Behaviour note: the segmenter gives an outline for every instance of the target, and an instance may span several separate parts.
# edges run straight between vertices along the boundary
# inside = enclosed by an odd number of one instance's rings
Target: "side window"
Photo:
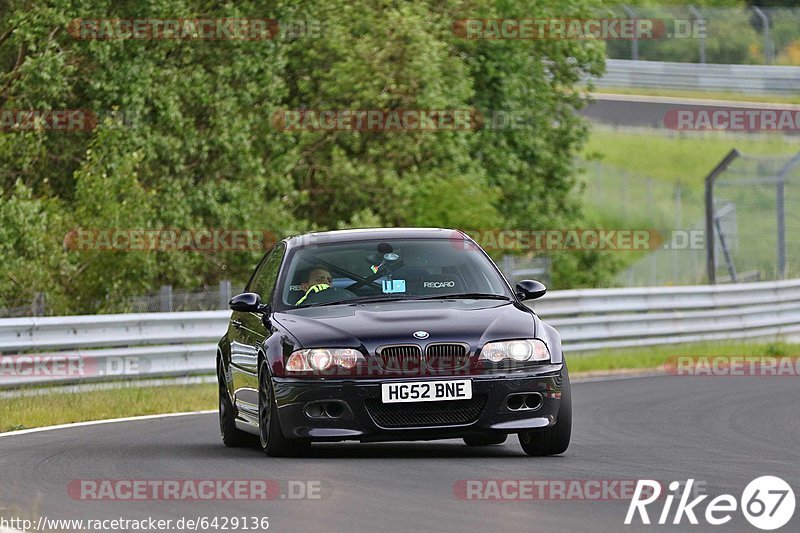
[[[255,273],[249,287],[249,291],[259,294],[263,302],[267,303],[271,298],[277,279],[281,263],[284,256],[285,249],[283,244],[279,243],[270,254],[263,262]]]

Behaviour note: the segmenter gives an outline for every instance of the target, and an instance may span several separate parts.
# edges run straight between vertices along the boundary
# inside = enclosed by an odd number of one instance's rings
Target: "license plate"
[[[472,399],[471,380],[450,380],[448,381],[434,381],[387,383],[382,383],[382,403],[388,403],[438,401],[460,399]]]

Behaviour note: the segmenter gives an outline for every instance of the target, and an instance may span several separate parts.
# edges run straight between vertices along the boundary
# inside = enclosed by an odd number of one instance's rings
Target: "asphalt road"
[[[711,111],[715,109],[741,109],[745,110],[772,109],[780,110],[785,109],[796,111],[800,110],[800,106],[794,105],[727,101],[666,97],[631,95],[619,95],[598,93],[593,95],[594,101],[580,110],[580,114],[594,122],[615,126],[628,127],[642,127],[664,129],[664,119],[668,112],[677,110],[706,111]],[[799,132],[786,130],[786,134],[795,135]],[[740,133],[763,133],[756,131],[744,131]]]
[[[607,531],[621,531],[629,500],[489,501],[457,499],[458,480],[488,479],[585,480],[632,480],[649,478],[666,482],[696,478],[707,495],[732,494],[738,499],[745,486],[756,477],[772,474],[784,478],[800,496],[800,387],[793,377],[670,377],[666,376],[574,384],[574,437],[569,451],[562,457],[531,458],[524,455],[514,436],[504,445],[478,449],[465,447],[460,441],[364,444],[352,443],[314,445],[310,456],[302,459],[271,459],[254,449],[225,449],[219,439],[215,415],[207,414],[72,428],[0,438],[0,509],[0,516],[43,515],[52,518],[152,518],[269,516],[270,531]],[[71,480],[90,479],[178,480],[193,479],[258,479],[283,480],[284,489],[289,480],[319,482],[321,499],[250,501],[85,501],[68,492]],[[725,527],[689,526],[686,521],[671,530],[753,530],[739,510]],[[799,509],[785,530],[799,531]],[[641,525],[623,528],[627,531],[661,529]],[[657,519],[663,503],[657,502],[650,518]]]

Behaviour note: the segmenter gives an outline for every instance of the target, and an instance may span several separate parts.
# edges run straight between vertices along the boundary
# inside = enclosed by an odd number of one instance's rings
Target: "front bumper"
[[[290,378],[272,377],[280,422],[285,438],[305,438],[317,441],[357,440],[362,441],[421,440],[452,438],[491,433],[512,433],[551,426],[556,422],[560,404],[563,364],[550,364],[524,373],[429,377],[423,381],[459,379],[472,379],[473,398],[480,398],[482,406],[474,419],[464,422],[423,425],[408,424],[401,427],[382,426],[380,417],[375,417],[375,409],[369,407],[381,402],[381,383],[421,380],[417,378],[324,379]],[[541,404],[537,409],[510,410],[506,403],[509,394],[538,393],[541,397]],[[343,407],[341,415],[335,418],[308,416],[309,404],[334,400]],[[420,402],[400,404],[412,411],[419,406]],[[423,402],[431,405],[439,402]]]

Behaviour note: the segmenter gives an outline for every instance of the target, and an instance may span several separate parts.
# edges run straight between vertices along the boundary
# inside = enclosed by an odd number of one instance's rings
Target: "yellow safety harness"
[[[327,284],[318,284],[310,287],[307,291],[304,296],[297,301],[294,305],[299,305],[312,293],[318,293],[331,287]]]

